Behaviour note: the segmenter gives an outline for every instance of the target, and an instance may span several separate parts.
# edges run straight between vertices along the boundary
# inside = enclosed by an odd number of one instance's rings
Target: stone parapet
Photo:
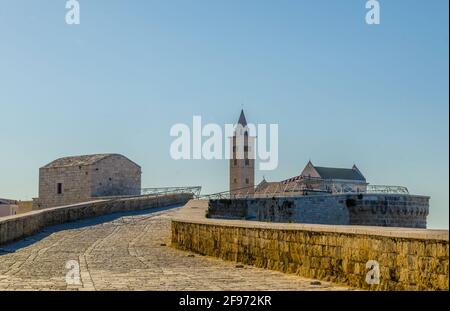
[[[426,228],[426,218],[429,212],[429,197],[404,194],[340,194],[334,195],[327,194],[310,196],[305,195],[295,197],[253,198],[220,199],[209,201],[208,217],[215,218],[241,219],[274,222],[326,224],[335,225],[362,225],[395,227]]]
[[[99,200],[83,203],[34,211],[21,215],[5,217],[0,219],[0,245],[12,242],[19,239],[29,236],[46,227],[73,221],[119,212],[134,211],[186,203],[193,196],[189,194],[170,194],[172,195],[152,196],[147,196],[110,200]]]
[[[448,231],[404,228],[387,228],[368,226],[359,226],[269,223],[239,220],[209,219],[205,217],[206,209],[190,204],[190,208],[183,208],[179,215],[172,221],[172,245],[177,248],[255,266],[343,284],[358,288],[373,290],[448,290],[449,264]],[[369,284],[366,280],[368,276],[379,271],[379,284]],[[378,266],[374,267],[373,260]]]

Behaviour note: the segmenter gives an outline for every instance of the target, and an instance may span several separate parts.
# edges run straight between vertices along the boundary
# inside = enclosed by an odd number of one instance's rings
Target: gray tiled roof
[[[94,155],[89,155],[73,156],[60,158],[51,162],[43,167],[44,168],[57,168],[61,167],[82,166],[91,165],[101,160],[113,155],[114,154],[92,154]]]
[[[326,179],[334,179],[355,180],[364,181],[366,180],[364,176],[357,170],[356,169],[336,168],[322,167],[314,166],[316,170],[319,174],[321,178]]]

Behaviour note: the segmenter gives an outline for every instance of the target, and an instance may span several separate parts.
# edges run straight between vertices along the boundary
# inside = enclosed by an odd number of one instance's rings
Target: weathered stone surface
[[[374,226],[397,227],[426,228],[426,219],[429,209],[429,197],[400,194],[341,194],[337,195],[317,195],[289,197],[234,199],[209,200],[208,217],[215,218],[241,219],[274,222],[343,225],[359,225]]]
[[[172,245],[180,249],[264,268],[297,274],[306,277],[341,283],[360,288],[374,290],[448,290],[448,253],[448,230],[436,230],[371,227],[268,223],[238,220],[210,219],[205,217],[206,206],[186,209],[172,222]],[[365,281],[369,269],[365,266],[370,259],[378,262],[380,271],[380,283],[371,285]]]
[[[39,198],[33,201],[34,209],[39,209],[66,205],[90,201],[100,197],[127,195],[140,195],[141,187],[141,167],[124,156],[117,154],[97,154],[62,158],[54,161],[39,169]]]
[[[349,290],[344,286],[337,286],[323,281],[321,285],[309,285],[312,280],[293,275],[242,265],[236,268],[236,264],[205,256],[197,256],[161,244],[170,244],[170,219],[177,209],[152,212],[148,211],[128,214],[104,216],[56,226],[26,239],[3,247],[4,252],[0,252],[0,290],[181,290],[202,290],[206,291],[225,290]],[[68,285],[64,279],[68,271],[65,263],[70,260],[77,260],[80,267],[81,283],[77,285]]]
[[[35,211],[25,214],[6,217],[0,219],[0,245],[14,241],[23,238],[32,234],[39,230],[49,226],[112,213],[117,212],[140,210],[156,207],[161,207],[186,203],[193,196],[189,194],[171,194],[173,195],[155,196],[147,196],[109,200],[102,200],[72,205],[58,207]]]

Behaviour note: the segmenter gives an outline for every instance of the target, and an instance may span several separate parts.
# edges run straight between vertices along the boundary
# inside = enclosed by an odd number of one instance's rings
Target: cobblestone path
[[[242,267],[237,264],[181,251],[170,247],[170,219],[177,209],[165,209],[134,213],[109,215],[83,221],[51,227],[31,237],[0,248],[0,290],[346,290],[347,288],[324,282],[319,285],[311,285],[311,280],[292,275],[246,266]],[[81,278],[80,284],[67,284],[66,275],[70,269],[65,268],[68,260],[78,261]]]

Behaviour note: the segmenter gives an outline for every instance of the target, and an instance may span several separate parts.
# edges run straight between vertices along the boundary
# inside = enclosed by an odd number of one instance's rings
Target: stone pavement
[[[51,227],[31,237],[0,248],[0,290],[349,290],[347,288],[321,281],[319,285],[311,285],[312,280],[300,277],[219,260],[177,250],[170,247],[170,220],[176,213],[176,209],[169,209],[134,212],[104,216],[92,219]],[[70,269],[65,269],[68,260],[76,260],[79,264],[81,284],[67,285],[66,276]]]

